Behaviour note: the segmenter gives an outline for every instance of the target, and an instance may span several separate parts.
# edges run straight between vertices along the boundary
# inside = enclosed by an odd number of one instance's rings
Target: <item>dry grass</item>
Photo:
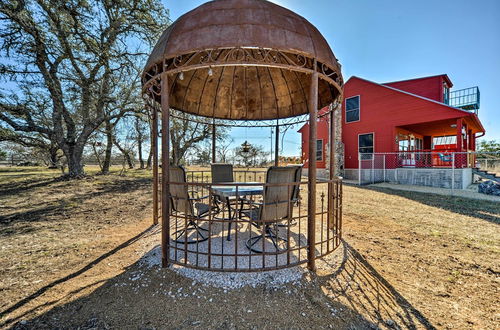
[[[0,308],[3,326],[42,328],[66,327],[71,328],[133,328],[196,327],[239,328],[267,326],[317,328],[331,326],[338,328],[367,328],[375,326],[382,328],[494,328],[498,326],[499,284],[500,203],[495,203],[408,192],[345,186],[344,192],[344,247],[319,265],[318,275],[301,287],[286,287],[277,291],[264,288],[254,289],[248,288],[225,293],[215,288],[204,288],[203,300],[194,296],[175,298],[160,293],[167,288],[173,291],[184,288],[189,294],[195,290],[189,281],[168,270],[153,269],[145,273],[141,281],[132,281],[130,277],[140,269],[136,262],[143,252],[157,243],[157,229],[149,230],[151,214],[150,172],[129,170],[124,176],[118,176],[119,167],[110,175],[69,182],[56,180],[59,172],[33,168],[0,168],[0,263]]]

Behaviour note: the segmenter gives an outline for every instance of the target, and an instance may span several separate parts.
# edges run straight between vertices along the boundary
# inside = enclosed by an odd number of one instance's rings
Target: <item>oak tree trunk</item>
[[[105,123],[106,145],[104,161],[103,162],[101,172],[103,174],[108,174],[110,169],[112,152],[113,142],[114,136],[113,138],[112,126],[111,122],[108,120],[106,120]]]
[[[49,154],[50,158],[49,160],[50,162],[48,168],[51,169],[55,169],[57,168],[58,158],[57,151],[58,153],[58,148],[51,148],[49,150]]]
[[[112,139],[114,144],[119,150],[123,155],[127,164],[129,169],[133,169],[134,168],[134,164],[132,160],[132,158],[130,154],[130,149],[126,149],[121,146],[116,139]]]
[[[140,122],[140,118],[136,116],[135,120],[135,124],[137,135],[138,158],[140,165],[140,169],[144,169],[145,167],[145,163],[142,155],[143,139],[143,133],[141,130]]]
[[[152,146],[150,149],[146,163],[146,169],[150,170],[152,167],[152,159],[153,155]]]
[[[62,149],[65,155],[67,160],[68,170],[68,176],[71,178],[79,178],[85,176],[84,168],[82,164],[83,146],[78,145],[74,144],[75,145],[69,145]]]

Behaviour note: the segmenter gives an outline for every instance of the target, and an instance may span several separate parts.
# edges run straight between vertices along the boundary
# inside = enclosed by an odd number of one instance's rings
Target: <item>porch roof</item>
[[[398,127],[421,135],[428,136],[439,136],[456,135],[457,131],[456,124],[456,119],[446,119],[444,120],[432,121],[399,126]],[[478,127],[472,117],[464,116],[463,118],[468,127],[473,129],[473,132],[482,132],[482,126]]]

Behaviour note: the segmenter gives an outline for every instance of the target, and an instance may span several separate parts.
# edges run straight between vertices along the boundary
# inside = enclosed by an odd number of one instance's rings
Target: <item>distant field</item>
[[[151,247],[144,242],[159,242],[158,228],[151,228],[151,171],[127,170],[121,174],[122,167],[113,167],[111,175],[97,175],[97,166],[87,166],[90,178],[74,181],[59,181],[60,171],[41,168],[0,168],[0,327],[9,327],[20,321],[28,328],[152,328],[173,327],[234,328],[265,327],[271,318],[276,327],[318,328],[330,326],[343,329],[396,328],[471,328],[492,329],[498,326],[500,255],[500,203],[489,202],[378,188],[344,186],[344,247],[319,265],[318,275],[303,286],[289,285],[276,291],[260,288],[245,288],[224,293],[222,289],[204,287],[200,294],[199,286],[169,270],[141,268],[137,262]],[[172,298],[167,292],[186,292],[182,298]],[[133,280],[138,273],[142,274],[141,280]]]

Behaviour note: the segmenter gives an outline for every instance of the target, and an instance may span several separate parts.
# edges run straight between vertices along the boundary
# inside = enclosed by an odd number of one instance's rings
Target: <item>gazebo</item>
[[[169,164],[171,108],[194,116],[190,119],[213,124],[212,160],[215,164],[215,131],[217,125],[240,126],[281,126],[308,120],[310,126],[309,159],[316,159],[317,146],[316,141],[318,109],[330,106],[330,110],[321,115],[330,116],[330,135],[334,135],[332,103],[341,103],[343,80],[339,63],[321,33],[304,18],[289,10],[265,0],[218,0],[208,2],[183,15],[165,30],[153,50],[144,69],[142,80],[143,94],[152,117],[154,138],[161,135],[161,166],[159,166],[157,137],[153,139],[153,216],[155,225],[161,218],[162,234],[162,263],[164,267],[173,264],[200,269],[219,271],[260,271],[285,268],[307,263],[309,269],[315,271],[315,260],[333,252],[340,244],[342,229],[342,179],[334,176],[334,147],[330,144],[330,179],[319,179],[316,175],[316,162],[310,162],[306,181],[288,175],[285,167],[278,167],[278,155],[276,150],[274,170],[268,170],[266,175],[234,172],[235,178],[230,182],[210,182],[210,173],[186,172]],[[242,216],[260,201],[260,217]],[[259,249],[247,247],[260,234]],[[161,130],[159,135],[158,124],[161,120]],[[189,197],[179,197],[185,192]],[[253,181],[248,183],[248,174]]]

